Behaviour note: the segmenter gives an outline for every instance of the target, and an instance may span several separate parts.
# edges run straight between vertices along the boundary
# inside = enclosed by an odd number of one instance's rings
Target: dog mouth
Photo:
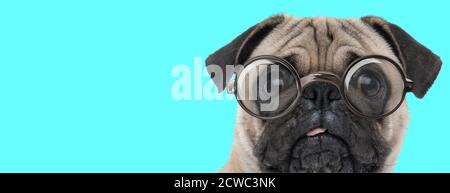
[[[335,173],[339,172],[344,173],[349,173],[354,171],[350,151],[344,140],[327,132],[327,129],[318,127],[318,128],[312,129],[303,137],[298,140],[291,150],[291,157],[289,165],[289,171],[296,173]]]
[[[254,150],[254,155],[257,157],[261,171],[266,172],[312,173],[358,173],[377,172],[383,167],[385,159],[390,151],[389,147],[376,128],[375,121],[344,116],[339,116],[335,113],[328,111],[322,113],[314,111],[310,114],[302,114],[302,116],[294,116],[266,123],[265,129],[259,138]]]

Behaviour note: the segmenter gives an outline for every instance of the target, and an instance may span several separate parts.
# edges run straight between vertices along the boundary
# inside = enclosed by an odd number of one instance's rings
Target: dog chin
[[[260,139],[255,152],[259,159],[261,171],[266,172],[316,173],[349,173],[353,172],[362,173],[379,171],[389,150],[386,144],[377,133],[374,124],[374,120],[357,119],[344,116],[336,116],[344,112],[338,113],[328,111],[321,113],[317,112],[303,113],[302,116],[294,116],[285,120],[276,121],[271,123]]]
[[[353,149],[349,146],[347,142],[338,136],[328,133],[322,133],[314,136],[306,136],[302,137],[291,147],[287,157],[287,161],[280,165],[275,166],[262,164],[261,170],[265,172],[275,172],[304,173],[368,173],[377,172],[380,168],[380,164],[375,161],[382,157],[377,157],[373,160],[362,160],[355,158],[364,155],[360,153],[352,154]],[[376,153],[369,150],[368,154]]]
[[[316,172],[325,173],[334,173],[341,172],[345,173],[354,172],[352,159],[350,155],[350,151],[347,144],[341,139],[328,133],[322,133],[322,134],[311,136],[307,136],[299,139],[292,149],[290,162],[289,165],[289,172],[298,173],[318,173]]]

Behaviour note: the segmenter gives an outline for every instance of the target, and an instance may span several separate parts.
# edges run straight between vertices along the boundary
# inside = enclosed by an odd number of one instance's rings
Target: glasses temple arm
[[[413,89],[414,83],[415,82],[410,79],[406,78],[405,87],[405,88],[407,92],[411,92]]]

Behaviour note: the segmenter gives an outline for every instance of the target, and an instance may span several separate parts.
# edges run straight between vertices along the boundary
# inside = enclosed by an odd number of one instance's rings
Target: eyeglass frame
[[[302,76],[301,77],[296,68],[289,62],[282,58],[271,55],[262,55],[251,58],[244,64],[242,69],[238,72],[235,72],[236,76],[234,80],[230,84],[231,88],[226,87],[229,94],[233,93],[237,101],[244,111],[255,117],[266,120],[271,120],[283,117],[294,109],[302,96],[307,84],[314,82],[327,82],[332,84],[338,89],[340,96],[342,96],[346,105],[352,113],[363,118],[378,119],[388,116],[397,111],[405,99],[406,93],[413,91],[414,81],[408,78],[404,70],[401,65],[390,58],[382,55],[376,55],[372,54],[361,57],[351,62],[346,68],[342,76],[330,72],[322,71],[315,72]],[[403,91],[402,98],[394,108],[388,112],[377,116],[369,116],[357,110],[351,103],[345,91],[345,79],[351,68],[363,60],[372,58],[385,60],[394,65],[402,77],[403,83]],[[297,93],[296,97],[287,108],[275,116],[263,116],[255,114],[246,107],[238,97],[238,83],[240,72],[246,68],[250,64],[260,59],[265,59],[276,62],[275,64],[280,64],[295,75]]]

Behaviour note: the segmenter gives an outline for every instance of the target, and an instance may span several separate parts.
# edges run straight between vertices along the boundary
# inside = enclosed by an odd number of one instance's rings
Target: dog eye
[[[271,84],[273,86],[278,86],[279,89],[280,87],[280,92],[281,92],[285,89],[295,84],[295,77],[293,77],[292,73],[285,68],[280,68],[279,70],[279,74],[277,78],[272,79]]]
[[[277,116],[293,105],[295,105],[294,102],[298,96],[298,77],[295,72],[286,65],[279,61],[270,58],[268,59],[258,59],[246,65],[237,78],[236,87],[236,95],[242,107],[249,112],[257,116],[268,117],[273,117]]]
[[[362,74],[358,77],[358,86],[361,90],[364,95],[368,97],[374,97],[378,96],[381,90],[381,84],[380,77],[376,74],[372,72],[372,73],[367,72]]]
[[[350,107],[362,114],[371,117],[375,117],[387,114],[391,112],[401,103],[404,92],[403,76],[395,64],[382,58],[366,58],[354,64],[347,72],[344,79],[344,93],[347,101]]]
[[[276,87],[274,86],[281,88],[285,85],[285,84],[283,80],[284,79],[276,78],[278,79],[273,79],[271,82],[271,87]]]
[[[273,72],[269,70],[268,71],[264,71],[263,73],[267,73],[267,76],[262,76],[258,78],[259,85],[263,87],[263,89],[259,91],[259,96],[258,98],[260,102],[266,102],[270,100],[272,98],[278,95],[290,84],[294,81],[292,77],[290,77],[290,73],[284,68],[279,68],[281,67],[277,66],[277,71]],[[266,78],[261,78],[261,77],[265,77]]]

